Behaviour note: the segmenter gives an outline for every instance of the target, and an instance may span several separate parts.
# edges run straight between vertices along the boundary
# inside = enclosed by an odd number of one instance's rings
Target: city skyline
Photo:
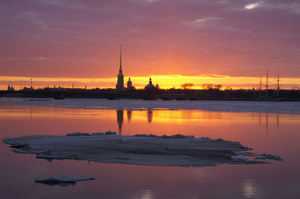
[[[230,87],[236,89],[257,87],[262,77],[264,84],[267,70],[269,71],[271,86],[277,84],[276,78],[280,74],[281,88],[290,89],[300,86],[300,50],[299,46],[300,38],[300,28],[298,24],[300,17],[300,3],[293,1],[237,1],[233,0],[197,1],[192,0],[186,1],[151,0],[95,1],[46,0],[26,2],[17,0],[12,2],[0,2],[1,14],[0,29],[1,33],[0,60],[0,89],[5,90],[9,84],[18,89],[30,85],[30,79],[33,78],[33,86],[37,88],[57,86],[87,88],[115,88],[117,79],[116,75],[119,60],[118,49],[121,43],[124,48],[123,55],[124,82],[128,82],[128,76],[136,88],[143,88],[151,77],[154,84],[158,83],[161,88],[180,88],[183,83],[192,83],[195,89],[201,89],[203,84],[221,84],[223,88]]]
[[[205,75],[199,76],[192,76],[170,75],[166,76],[160,75],[154,75],[137,77],[135,76],[124,76],[124,82],[127,82],[131,78],[133,86],[137,89],[143,89],[149,82],[149,77],[154,80],[154,84],[159,84],[160,89],[169,89],[173,88],[177,89],[181,89],[184,84],[189,83],[193,84],[190,89],[205,89],[207,85],[222,85],[221,90],[228,89],[259,89],[261,79],[261,88],[266,89],[266,76],[256,77],[241,77],[219,76],[214,74],[210,76]],[[93,89],[97,88],[104,89],[115,89],[116,87],[117,77],[88,79],[84,78],[59,78],[29,77],[10,77],[0,76],[0,90],[7,90],[7,86],[12,86],[16,90],[20,90],[25,87],[29,88],[32,85],[34,89],[40,89],[49,87],[78,88],[82,88]],[[300,88],[300,84],[296,83],[300,80],[297,78],[284,78],[280,77],[280,89],[289,90],[297,90]],[[272,75],[268,79],[268,83],[269,89],[277,89],[278,83],[278,75]],[[169,83],[170,81],[175,83]]]

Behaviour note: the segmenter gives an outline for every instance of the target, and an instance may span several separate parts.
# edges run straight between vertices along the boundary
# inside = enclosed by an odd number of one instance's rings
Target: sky
[[[224,88],[228,87],[237,88],[248,88],[257,87],[261,78],[264,85],[267,71],[269,71],[270,83],[275,86],[279,74],[282,88],[300,87],[300,0],[181,0],[32,0],[28,1],[20,0],[0,0],[0,89],[6,89],[9,84],[19,89],[24,86],[30,86],[30,79],[33,78],[33,86],[38,87],[48,86],[81,87],[115,88],[119,66],[120,46],[122,44],[122,65],[126,83],[130,76],[134,86],[142,87],[148,84],[149,77],[163,88],[179,87],[184,83],[193,83],[196,88],[204,84],[222,84]]]

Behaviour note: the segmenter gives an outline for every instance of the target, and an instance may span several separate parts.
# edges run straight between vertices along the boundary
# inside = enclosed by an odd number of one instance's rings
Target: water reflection
[[[279,115],[278,113],[276,118],[277,124],[277,129],[279,129]]]
[[[266,132],[268,132],[269,126],[269,120],[268,113],[266,113],[266,119],[265,117],[266,121],[265,124],[266,122]]]
[[[123,116],[124,112],[123,109],[119,109],[121,110],[117,110],[117,120],[119,132],[120,136],[122,134],[122,130],[123,120]]]
[[[265,132],[268,133],[269,129],[269,122],[270,118],[269,113],[259,113],[259,126],[261,127],[263,122],[262,121],[264,118],[265,122]],[[279,129],[280,125],[280,114],[276,114],[276,128]],[[271,116],[271,120],[273,117],[274,116]],[[273,115],[275,114],[270,114]]]
[[[152,121],[153,117],[153,110],[150,108],[148,108],[147,113],[147,118],[149,125]]]
[[[266,133],[270,132],[270,128],[275,128],[279,129],[280,125],[280,114],[260,113],[254,114],[252,118],[248,114],[244,113],[208,112],[197,111],[179,110],[174,111],[166,110],[154,110],[151,108],[149,108],[145,111],[126,110],[122,109],[116,110],[117,116],[118,133],[122,135],[122,130],[124,123],[124,119],[127,119],[128,123],[125,125],[132,125],[134,126],[138,123],[143,123],[147,121],[148,125],[152,123],[155,117],[155,125],[170,125],[169,130],[171,127],[171,125],[178,124],[194,124],[201,127],[205,126],[209,126],[213,125],[214,128],[217,128],[223,124],[228,124],[233,125],[232,127],[233,129],[235,124],[231,123],[234,119],[239,124],[240,117],[248,118],[249,121],[246,123],[252,123],[250,119],[257,118],[256,121],[258,121],[258,127],[263,128]],[[124,118],[124,111],[126,111],[127,118]],[[147,128],[143,126],[143,130]],[[151,126],[146,127],[148,128]]]
[[[141,199],[152,199],[156,198],[154,196],[154,194],[152,190],[144,190],[142,191],[132,198]]]
[[[124,118],[124,110],[122,109],[120,109],[116,111],[117,113],[117,120],[118,128],[118,132],[121,136],[122,133],[122,130]],[[151,124],[153,117],[153,111],[150,107],[148,110],[147,108],[147,120],[149,124]],[[127,110],[127,119],[129,124],[132,118],[132,112],[134,111],[130,110]],[[138,120],[138,118],[134,118],[137,120]]]
[[[132,110],[127,110],[127,118],[128,122],[130,122],[132,113]]]
[[[109,130],[118,131],[124,135],[132,135],[140,133],[161,135],[165,134],[170,135],[180,133],[200,137],[221,138],[227,140],[240,141],[243,145],[253,148],[255,153],[264,152],[278,154],[283,157],[285,161],[262,165],[224,165],[216,167],[194,168],[174,168],[128,165],[94,163],[67,161],[53,161],[51,165],[32,156],[15,155],[2,141],[0,145],[2,161],[0,173],[3,178],[0,191],[3,198],[29,198],[31,193],[27,190],[36,190],[37,198],[53,194],[58,197],[67,197],[75,192],[83,198],[92,192],[91,198],[192,198],[242,198],[299,198],[299,141],[300,115],[294,114],[211,112],[198,110],[127,110],[85,109],[40,107],[0,106],[1,137],[11,137],[46,134],[53,135],[62,135],[73,132],[105,132]],[[87,182],[81,183],[71,189],[66,189],[62,192],[54,192],[50,189],[39,188],[36,184],[30,182],[37,177],[54,175],[68,172],[75,175],[90,175],[96,178],[95,182]],[[117,193],[115,187],[119,187]],[[268,134],[264,133],[267,129]]]
[[[253,125],[259,127],[256,129],[260,132],[274,132],[275,129],[284,128],[293,121],[299,121],[299,115],[290,115],[267,113],[250,113],[212,112],[207,112],[199,110],[154,110],[150,108],[144,111],[138,110],[129,110],[121,109],[117,110],[77,109],[42,107],[33,106],[25,107],[18,107],[7,106],[0,109],[0,118],[2,118],[4,126],[12,125],[18,126],[10,123],[17,118],[21,126],[29,126],[35,131],[40,131],[44,132],[45,128],[51,129],[53,133],[60,132],[65,126],[69,127],[67,133],[81,130],[82,132],[87,126],[90,128],[87,132],[105,132],[109,130],[115,131],[121,134],[126,134],[130,135],[138,133],[174,134],[179,133],[192,135],[197,133],[201,136],[207,136],[211,137],[216,136],[223,137],[224,128],[229,129],[234,132],[241,127],[248,128],[247,131],[250,131]],[[67,126],[70,122],[74,125]],[[128,121],[124,124],[125,119]],[[55,123],[57,125],[51,125]],[[124,116],[124,111],[126,115]]]
[[[252,198],[256,197],[257,192],[255,184],[250,180],[246,180],[243,184],[243,196],[247,198]]]

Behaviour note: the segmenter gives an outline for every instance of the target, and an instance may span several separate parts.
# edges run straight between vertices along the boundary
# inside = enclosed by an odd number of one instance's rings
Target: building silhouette
[[[129,89],[129,90],[133,88],[131,78],[130,80],[130,76],[129,79],[127,83],[127,89]]]
[[[153,85],[151,77],[149,80],[149,84],[145,86],[145,90],[152,91],[152,90],[156,90],[156,87]]]
[[[133,85],[132,87],[132,82],[129,76],[129,80],[127,82],[127,88],[124,87],[124,77],[122,69],[122,46],[120,46],[120,65],[119,72],[117,78],[116,90],[119,91],[133,90],[135,89]]]
[[[124,76],[122,72],[122,46],[120,46],[120,65],[119,72],[117,78],[118,78],[116,88],[117,90],[121,90],[124,89]]]

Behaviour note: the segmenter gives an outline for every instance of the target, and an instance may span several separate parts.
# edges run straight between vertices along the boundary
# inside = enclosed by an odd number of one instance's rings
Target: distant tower
[[[120,66],[119,70],[117,83],[116,88],[118,90],[120,90],[124,88],[124,76],[122,72],[122,50],[120,45]]]
[[[30,82],[31,80],[31,85],[30,89],[31,91],[34,90],[32,84],[32,77],[31,79]]]
[[[129,79],[127,83],[127,87],[128,89],[132,89],[132,82],[129,76]]]
[[[10,91],[14,91],[14,87],[9,85],[8,84],[8,89],[6,90]]]

